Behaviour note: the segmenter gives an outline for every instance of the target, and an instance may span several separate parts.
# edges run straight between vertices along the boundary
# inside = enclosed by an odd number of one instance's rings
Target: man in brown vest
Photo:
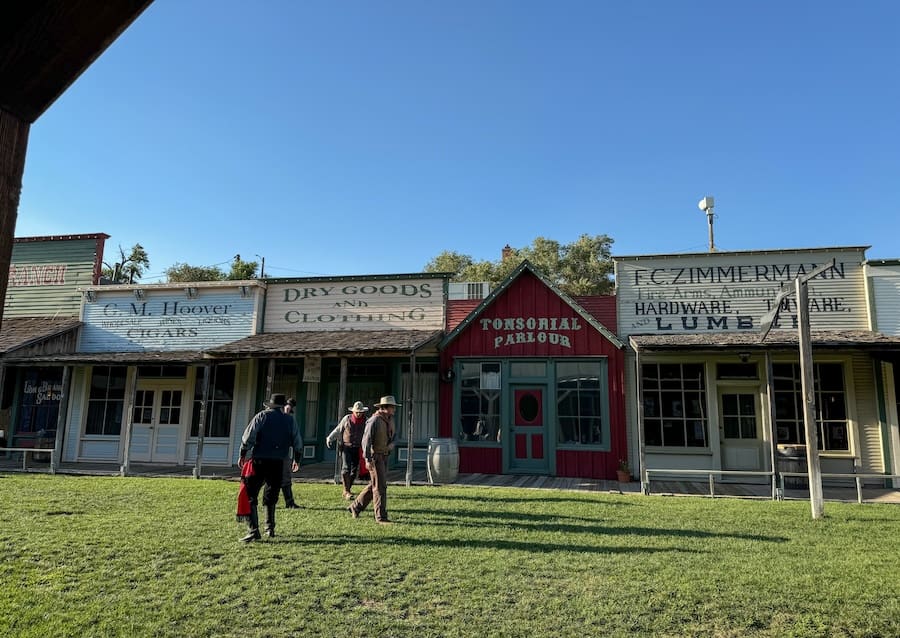
[[[375,406],[377,410],[367,421],[362,440],[362,448],[367,468],[370,474],[370,481],[347,509],[355,519],[374,500],[373,508],[376,522],[383,524],[389,524],[387,509],[387,459],[394,447],[395,430],[393,420],[397,407],[401,405],[396,402],[393,395],[383,396]]]

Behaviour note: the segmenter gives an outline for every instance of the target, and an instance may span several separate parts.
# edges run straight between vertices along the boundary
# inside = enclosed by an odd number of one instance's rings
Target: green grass
[[[234,521],[237,483],[213,480],[0,475],[0,636],[513,636],[900,636],[900,506],[826,503],[826,519],[811,521],[808,503],[635,496],[537,490],[430,487],[389,487],[389,510],[395,526],[377,526],[369,509],[358,521],[350,518],[337,485],[295,484],[300,510],[278,510],[278,538],[244,546],[237,542],[246,529]]]

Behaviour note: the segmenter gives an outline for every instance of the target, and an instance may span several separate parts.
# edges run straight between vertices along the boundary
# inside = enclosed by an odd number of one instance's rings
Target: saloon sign
[[[813,271],[821,264],[835,258],[835,265],[809,280],[809,306],[811,322],[817,329],[864,329],[866,325],[865,288],[862,266],[863,249],[851,248],[828,251],[793,251],[738,253],[713,253],[700,255],[631,257],[616,258],[616,274],[619,324],[625,334],[759,330],[761,317],[771,310],[784,286],[792,286],[794,279]],[[778,322],[773,328],[793,329],[797,327],[797,301],[792,295],[783,299]]]

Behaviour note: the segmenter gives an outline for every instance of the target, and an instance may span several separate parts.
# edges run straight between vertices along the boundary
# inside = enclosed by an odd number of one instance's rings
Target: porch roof
[[[89,364],[112,365],[140,365],[195,364],[209,361],[201,351],[142,351],[140,352],[108,352],[55,354],[24,357],[3,357],[2,362],[6,364],[51,365],[66,365]]]
[[[15,351],[67,333],[76,331],[82,324],[77,318],[21,317],[4,317],[0,329],[0,354],[6,355]]]
[[[342,355],[355,352],[369,356],[380,354],[396,354],[400,352],[409,352],[429,347],[436,352],[436,346],[443,331],[415,330],[397,330],[365,331],[347,330],[343,331],[315,331],[259,334],[207,350],[206,354],[215,358],[284,358],[316,353],[323,356]]]
[[[651,335],[631,335],[629,339],[635,349],[650,351],[733,349],[748,350],[768,350],[800,347],[797,330],[772,330],[762,342],[758,332],[745,332]],[[813,347],[839,349],[855,348],[870,351],[900,351],[900,336],[892,336],[873,331],[833,330],[811,331],[810,338]]]

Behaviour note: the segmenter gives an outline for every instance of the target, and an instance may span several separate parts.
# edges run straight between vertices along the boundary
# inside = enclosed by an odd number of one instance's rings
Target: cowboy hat
[[[355,412],[364,412],[368,411],[368,407],[364,405],[361,401],[356,401],[353,406],[348,408],[348,411]]]
[[[382,396],[379,402],[375,404],[375,407],[380,407],[393,405],[394,406],[401,406],[402,404],[397,403],[393,395],[385,395],[387,396]]]
[[[283,408],[286,404],[286,396],[283,394],[273,393],[269,400],[264,402],[263,405],[268,408]]]

